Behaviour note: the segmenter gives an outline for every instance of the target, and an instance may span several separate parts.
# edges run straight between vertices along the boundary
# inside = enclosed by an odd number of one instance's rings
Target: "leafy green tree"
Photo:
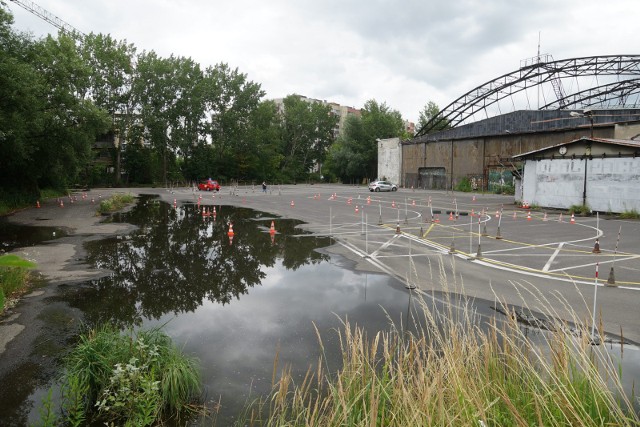
[[[421,112],[420,110],[419,117],[417,128],[418,130],[422,129],[430,120],[440,115],[440,110],[438,106],[433,101],[429,101],[425,106]],[[450,127],[449,122],[445,119],[441,118],[439,122],[436,123],[436,125],[429,133],[435,132],[446,129]]]
[[[203,77],[198,65],[189,58],[177,57],[161,58],[154,52],[145,52],[139,56],[133,87],[133,94],[140,108],[141,119],[144,126],[144,139],[149,140],[162,163],[162,179],[166,186],[168,179],[175,177],[170,176],[171,170],[176,171],[176,164],[178,156],[188,155],[191,145],[199,143],[199,126],[205,115],[201,94]]]
[[[112,131],[115,137],[115,184],[119,184],[120,179],[121,155],[123,145],[132,139],[130,133],[136,119],[136,106],[132,93],[132,89],[135,66],[135,56],[136,50],[134,46],[125,42],[115,40],[109,35],[95,34],[91,33],[84,38],[82,45],[82,54],[90,67],[90,94],[96,105],[107,111],[112,121]]]
[[[203,98],[208,120],[204,124],[205,133],[210,142],[216,157],[213,175],[224,177],[242,177],[248,170],[246,159],[252,148],[247,134],[251,126],[250,118],[264,95],[260,85],[247,79],[247,76],[236,69],[231,69],[227,64],[221,63],[205,70],[205,77],[203,93]]]
[[[281,115],[282,139],[282,153],[284,157],[280,167],[281,171],[287,178],[295,180],[304,178],[314,165],[324,161],[327,149],[334,140],[334,132],[338,118],[331,113],[331,107],[317,102],[306,102],[296,95],[290,95],[283,100],[284,107]]]
[[[45,84],[46,92],[43,96],[46,101],[42,117],[45,132],[42,136],[38,152],[34,157],[41,172],[40,183],[45,186],[60,188],[76,183],[80,172],[86,172],[93,158],[91,148],[97,137],[109,128],[110,121],[107,113],[95,105],[87,96],[90,89],[90,67],[81,56],[75,38],[61,32],[56,39],[50,36],[35,44],[37,51],[36,67]]]
[[[361,117],[353,116],[348,117],[345,123],[345,129],[342,135],[330,150],[330,162],[333,173],[344,181],[350,181],[359,180],[363,178],[374,179],[377,174],[377,139],[400,137],[404,136],[405,131],[401,114],[397,111],[393,110],[384,103],[380,104],[374,100],[370,100],[365,103]]]
[[[42,115],[45,108],[45,99],[41,96],[45,91],[44,83],[33,63],[35,51],[32,41],[23,35],[16,34],[11,28],[14,19],[4,8],[0,7],[0,75],[0,153],[0,193],[14,195],[22,192],[37,195],[39,174],[31,159],[38,149],[44,130]]]
[[[280,127],[280,119],[276,104],[272,101],[262,101],[252,113],[250,119],[249,129],[247,133],[246,144],[242,145],[243,150],[239,151],[239,164],[241,172],[259,181],[265,181],[274,182],[282,180],[279,167],[284,158],[281,150]]]

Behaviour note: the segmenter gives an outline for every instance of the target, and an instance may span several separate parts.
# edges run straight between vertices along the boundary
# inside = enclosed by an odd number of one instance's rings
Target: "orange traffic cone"
[[[476,202],[476,197],[477,196],[473,195],[472,200],[472,202]]]
[[[271,224],[270,228],[269,233],[273,235],[274,234],[276,233],[274,221],[272,221]]]
[[[290,204],[291,207],[294,207],[295,205],[294,201],[292,200]]]
[[[367,204],[370,204],[371,203],[371,199],[369,195],[367,198]]]
[[[448,220],[449,219],[451,221],[453,221],[454,220],[453,215],[453,211],[450,211],[449,216]]]
[[[440,223],[439,214],[435,214],[435,218],[434,222],[436,223]]]
[[[40,208],[41,207],[39,201],[37,201],[36,204],[36,208]]]
[[[355,207],[355,213],[358,214],[359,213],[359,209],[357,205]]]
[[[527,218],[526,217],[527,221],[531,221],[532,219],[530,211],[528,211]]]
[[[416,204],[415,200],[412,200],[412,206],[415,206]]]
[[[571,224],[575,224],[576,223],[575,218],[574,212],[573,214],[572,212],[570,222]]]
[[[352,201],[352,200],[351,196],[347,201],[347,204],[351,205]]]
[[[233,225],[232,223],[229,223],[229,228],[228,233],[227,233],[229,237],[230,237],[234,236]]]
[[[394,208],[396,207],[395,201],[392,201],[392,206],[391,204],[392,208]]]
[[[498,219],[500,218],[500,214],[499,210],[496,210],[495,218]]]

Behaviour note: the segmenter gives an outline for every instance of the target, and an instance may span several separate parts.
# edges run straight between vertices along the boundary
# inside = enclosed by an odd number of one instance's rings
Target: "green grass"
[[[24,292],[27,288],[30,282],[31,276],[29,270],[37,265],[33,263],[13,254],[0,255],[0,302],[0,314],[4,309],[5,303],[7,297]]]
[[[625,211],[620,214],[620,218],[625,219],[640,219],[640,213],[635,209],[633,209],[629,211]]]
[[[589,206],[587,205],[572,205],[569,209],[569,213],[573,213],[576,215],[590,216],[591,214],[591,210]]]
[[[103,326],[81,335],[78,344],[65,358],[65,369],[62,381],[62,409],[52,422],[51,410],[43,408],[43,425],[84,425],[90,423],[142,426],[160,423],[192,409],[199,396],[201,383],[198,364],[195,359],[183,355],[172,343],[171,339],[158,328],[124,335],[112,326]]]
[[[130,194],[115,194],[107,199],[101,201],[98,208],[98,213],[102,214],[106,214],[118,211],[134,201],[134,196]]]
[[[280,370],[275,362],[273,392],[247,408],[237,425],[265,426],[410,426],[450,425],[479,426],[639,426],[640,419],[623,393],[618,369],[602,348],[589,344],[588,325],[579,327],[579,336],[570,334],[564,322],[553,324],[555,332],[549,332],[543,345],[534,345],[525,335],[525,330],[517,323],[515,314],[506,317],[503,323],[492,322],[488,328],[483,328],[470,307],[461,313],[448,309],[438,313],[424,303],[413,315],[424,326],[416,332],[410,333],[393,325],[389,331],[367,336],[363,329],[345,322],[338,332],[343,358],[342,368],[336,373],[329,373],[323,357],[298,385],[288,367]],[[542,308],[552,306],[537,294],[532,294]],[[322,338],[317,335],[324,354]],[[580,325],[579,318],[571,321]]]
[[[37,194],[0,192],[0,216],[5,215],[20,209],[31,207],[35,207],[36,201],[40,200],[41,201],[49,198],[53,198],[65,195],[68,193],[67,192],[58,190],[48,189],[43,189]]]

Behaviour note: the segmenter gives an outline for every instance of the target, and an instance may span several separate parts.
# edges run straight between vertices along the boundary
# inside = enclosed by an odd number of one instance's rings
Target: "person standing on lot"
[[[265,181],[263,181],[262,185],[262,189],[265,194],[267,191],[267,185]]]

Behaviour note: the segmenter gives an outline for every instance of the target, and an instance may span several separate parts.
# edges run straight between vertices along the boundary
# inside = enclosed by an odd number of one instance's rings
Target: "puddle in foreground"
[[[84,320],[90,324],[110,322],[123,327],[149,327],[161,325],[183,351],[200,359],[207,402],[222,402],[216,425],[230,425],[246,403],[270,391],[274,358],[278,355],[280,367],[288,364],[300,380],[309,367],[317,362],[321,352],[314,326],[320,331],[330,369],[337,368],[341,358],[338,352],[336,329],[341,328],[341,319],[348,318],[352,325],[363,325],[370,333],[389,329],[389,320],[382,306],[397,325],[406,324],[409,294],[403,285],[386,276],[352,272],[346,260],[321,253],[316,250],[332,243],[327,238],[295,237],[298,221],[267,217],[250,209],[216,206],[217,217],[202,217],[193,204],[175,209],[150,197],[143,197],[134,209],[113,219],[137,224],[141,228],[132,234],[90,243],[87,247],[90,262],[97,267],[112,270],[112,275],[84,285],[60,286],[61,292],[54,302],[64,302],[83,313]],[[39,419],[37,403],[29,409],[29,402],[24,402],[17,421],[5,412],[1,417],[14,426],[35,422]],[[28,401],[37,402],[45,396],[47,387],[36,384]],[[278,232],[272,240],[268,230],[273,219]],[[234,237],[231,244],[227,235],[229,221],[233,223]],[[490,312],[487,304],[477,309]]]

